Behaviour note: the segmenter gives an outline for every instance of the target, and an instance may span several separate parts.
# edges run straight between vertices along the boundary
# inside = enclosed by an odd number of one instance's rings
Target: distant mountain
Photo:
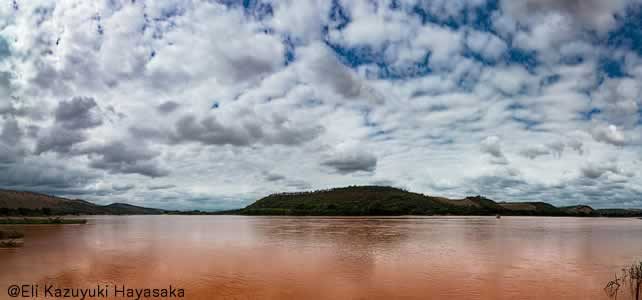
[[[391,216],[400,215],[496,215],[570,216],[642,216],[642,210],[595,210],[589,206],[583,205],[564,207],[557,207],[544,202],[497,202],[481,196],[469,197],[462,199],[451,199],[440,197],[436,197],[410,192],[397,188],[377,186],[352,186],[311,192],[287,193],[273,194],[259,200],[243,209],[235,212],[246,215],[321,215],[334,216],[387,215]]]
[[[76,214],[137,214],[162,214],[167,212],[163,210],[141,207],[128,204],[116,203],[104,206],[94,204],[83,200],[75,199],[70,199],[23,191],[0,190],[0,215],[38,215],[49,214],[53,215]]]

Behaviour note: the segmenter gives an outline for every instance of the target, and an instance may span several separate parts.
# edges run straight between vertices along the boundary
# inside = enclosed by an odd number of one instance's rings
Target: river
[[[15,249],[0,249],[0,299],[8,298],[6,291],[10,285],[38,285],[38,290],[49,284],[59,288],[90,288],[102,286],[137,289],[181,288],[186,299],[607,299],[603,287],[622,268],[642,258],[642,219],[515,217],[442,217],[356,218],[208,216],[89,216],[87,225],[36,225],[14,226],[25,232],[25,246]],[[109,298],[115,298],[112,290]]]

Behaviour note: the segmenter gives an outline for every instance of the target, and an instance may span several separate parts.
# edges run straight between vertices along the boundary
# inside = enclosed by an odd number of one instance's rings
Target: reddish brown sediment
[[[91,217],[87,226],[24,226],[29,242],[19,249],[0,252],[0,283],[34,283],[90,289],[97,284],[116,284],[134,288],[165,288],[170,285],[184,289],[187,299],[520,299],[606,299],[603,287],[621,267],[628,265],[637,257],[642,246],[642,222],[636,219],[507,217],[498,220],[492,217],[377,218],[248,217],[234,216],[137,216],[125,217]]]

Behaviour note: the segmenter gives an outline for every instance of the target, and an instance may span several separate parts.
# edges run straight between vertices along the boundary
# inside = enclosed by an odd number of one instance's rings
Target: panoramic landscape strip
[[[642,217],[642,209],[594,209],[587,205],[578,205],[558,207],[545,202],[499,202],[480,196],[472,196],[461,199],[451,199],[420,194],[393,187],[379,186],[351,186],[317,191],[273,194],[263,198],[244,208],[222,211],[182,211],[148,208],[122,203],[115,203],[103,206],[82,200],[62,198],[27,192],[0,190],[0,216],[39,216],[62,215],[147,215],[170,214],[210,214],[271,215],[330,216],[392,216],[415,215],[421,216],[440,215],[485,215],[548,216],[601,217]],[[6,219],[0,223],[19,222],[11,219]],[[45,220],[29,222],[51,222]]]

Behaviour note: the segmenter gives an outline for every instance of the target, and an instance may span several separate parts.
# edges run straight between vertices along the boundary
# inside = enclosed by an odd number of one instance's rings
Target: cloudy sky
[[[349,0],[207,0],[97,0],[13,0],[0,3],[0,187],[49,193],[107,204],[116,201],[162,208],[210,210],[241,207],[266,194],[359,184],[391,185],[426,194],[455,197],[480,194],[501,201],[539,200],[558,205],[584,203],[599,207],[642,207],[642,0]]]

